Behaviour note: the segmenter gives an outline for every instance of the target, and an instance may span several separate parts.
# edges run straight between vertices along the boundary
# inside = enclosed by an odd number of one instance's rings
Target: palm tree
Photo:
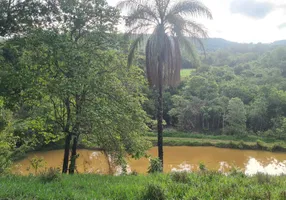
[[[125,18],[126,22],[126,26],[130,29],[128,34],[136,35],[138,37],[132,43],[128,57],[128,64],[131,65],[135,51],[144,39],[147,33],[153,32],[148,37],[146,47],[146,67],[147,77],[151,87],[154,87],[158,92],[157,125],[158,123],[158,155],[163,167],[163,96],[163,86],[176,86],[180,81],[181,54],[180,47],[184,48],[192,54],[192,41],[195,41],[203,47],[203,42],[199,39],[207,37],[207,32],[204,26],[190,19],[185,18],[186,16],[197,17],[201,16],[212,19],[212,15],[208,8],[201,3],[197,1],[184,0],[176,3],[170,0],[123,0],[116,5],[120,9],[124,9],[129,13]]]

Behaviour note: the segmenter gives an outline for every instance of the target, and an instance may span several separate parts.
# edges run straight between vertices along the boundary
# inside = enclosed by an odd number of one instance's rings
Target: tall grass
[[[271,199],[285,199],[286,189],[286,176],[272,177],[260,174],[256,176],[250,177],[235,175],[226,176],[219,173],[208,172],[200,173],[187,173],[179,174],[178,172],[175,174],[157,174],[145,176],[141,175],[137,176],[117,176],[83,175],[76,175],[70,176],[66,175],[54,181],[44,182],[41,177],[30,176],[26,177],[16,176],[8,176],[0,178],[0,199],[55,199],[59,200],[64,199],[116,199],[120,200],[147,199],[265,199],[271,195]]]
[[[181,132],[171,129],[164,130],[164,145],[167,146],[213,146],[221,148],[243,149],[248,150],[261,150],[277,152],[286,152],[286,145],[285,141],[278,140],[274,138],[254,136],[254,135],[239,136],[219,135],[211,135],[199,134],[195,133]],[[157,144],[156,133],[152,132],[145,134],[155,147]]]
[[[218,140],[237,141],[251,142],[255,142],[258,140],[260,140],[266,143],[283,142],[285,141],[281,140],[271,137],[264,137],[253,135],[240,135],[234,136],[230,135],[226,135],[206,134],[201,134],[193,132],[186,132],[178,131],[174,129],[167,129],[165,130],[164,131],[164,137],[180,138],[184,138],[203,139]],[[149,132],[145,135],[150,137],[154,137],[156,136],[156,132]]]

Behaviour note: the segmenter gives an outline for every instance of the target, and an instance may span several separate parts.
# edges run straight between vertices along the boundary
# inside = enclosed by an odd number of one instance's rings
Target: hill
[[[208,39],[203,39],[203,43],[205,47],[205,50],[208,52],[216,51],[222,49],[228,49],[237,51],[241,51],[242,53],[256,51],[260,51],[264,52],[267,51],[272,48],[279,45],[284,46],[286,45],[286,40],[274,41],[276,42],[270,43],[259,43],[255,44],[251,43],[241,43],[229,41],[221,38],[206,38]],[[201,50],[200,48],[197,49]]]

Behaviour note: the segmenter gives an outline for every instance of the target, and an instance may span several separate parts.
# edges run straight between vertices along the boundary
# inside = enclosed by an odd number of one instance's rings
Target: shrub
[[[160,185],[153,183],[149,184],[148,184],[146,188],[146,191],[143,197],[144,200],[163,200],[167,199],[167,197],[165,189]]]
[[[285,200],[286,198],[286,191],[284,191],[280,193],[280,199],[283,200],[281,199]]]
[[[153,173],[162,172],[163,168],[162,169],[162,164],[159,158],[151,158],[150,161],[150,166],[148,168],[148,173]]]
[[[243,141],[239,141],[238,146],[239,149],[244,149],[244,145],[245,146]]]
[[[265,149],[266,145],[263,141],[259,140],[257,140],[256,145],[258,149],[264,150]]]
[[[41,181],[43,181],[45,183],[55,181],[60,181],[62,177],[61,172],[60,174],[60,169],[58,168],[50,168],[46,171],[41,173],[39,177],[40,177]]]
[[[204,163],[202,162],[200,162],[199,165],[199,169],[202,171],[206,171],[207,169]]]
[[[138,172],[137,171],[133,171],[129,174],[133,176],[138,176]]]
[[[182,172],[174,172],[170,174],[171,178],[172,181],[182,183],[188,183],[190,182],[190,178],[188,172],[184,171]]]
[[[271,148],[270,146],[270,150],[274,152],[277,151],[277,152],[280,151],[285,151],[286,150],[284,146],[283,148],[283,144],[276,144],[278,143],[274,144]]]
[[[271,179],[270,175],[265,174],[261,173],[257,173],[255,177],[257,178],[257,182],[260,184],[269,184],[271,181]]]
[[[233,165],[230,170],[229,173],[230,176],[238,176],[245,177],[246,176],[242,170],[238,167]]]
[[[39,158],[36,156],[31,159],[29,161],[31,165],[31,166],[34,170],[35,174],[37,174],[39,169],[45,166],[46,163],[45,162],[43,158],[41,158],[43,157]]]
[[[9,170],[10,167],[12,163],[10,157],[10,151],[6,149],[2,148],[1,147],[0,145],[0,175],[6,174]]]

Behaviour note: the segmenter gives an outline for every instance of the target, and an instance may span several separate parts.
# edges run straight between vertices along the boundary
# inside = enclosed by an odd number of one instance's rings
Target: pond
[[[203,163],[207,169],[225,172],[229,171],[233,166],[238,167],[248,175],[252,175],[258,173],[266,173],[272,175],[277,175],[286,174],[286,153],[277,153],[262,151],[226,149],[213,147],[188,147],[182,146],[180,147],[164,147],[164,172],[179,171],[185,170],[190,171],[195,171],[199,169],[199,164]],[[110,173],[110,169],[108,160],[104,153],[97,151],[81,149],[77,151],[80,155],[77,161],[77,171],[80,173],[95,173],[106,174]],[[30,159],[36,156],[44,159],[45,163],[41,170],[45,168],[56,167],[62,168],[63,150],[51,150],[53,151],[39,152],[33,152],[28,154],[27,158],[14,163],[13,172],[25,175],[35,172],[31,166]],[[128,158],[128,171],[135,171],[139,173],[146,173],[149,165],[149,162],[147,158],[143,158],[136,160]],[[153,157],[157,157],[157,147],[153,147],[147,152]],[[117,173],[121,170],[117,167]]]

